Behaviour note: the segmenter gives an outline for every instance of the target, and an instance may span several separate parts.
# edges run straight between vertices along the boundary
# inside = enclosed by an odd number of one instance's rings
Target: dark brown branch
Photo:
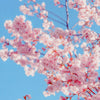
[[[67,18],[66,25],[66,26],[69,31],[69,24],[68,26],[69,22],[69,18],[68,9],[68,0],[65,0],[66,13]]]

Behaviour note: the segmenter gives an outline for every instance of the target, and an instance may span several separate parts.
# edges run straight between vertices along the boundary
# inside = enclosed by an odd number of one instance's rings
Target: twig
[[[58,15],[51,11],[47,10],[47,11],[58,18],[64,22],[66,22],[66,20],[65,20]]]
[[[71,28],[71,29],[75,28],[77,26],[78,22]]]
[[[67,25],[55,19],[48,16],[48,18],[58,23],[64,25],[62,26],[66,26]]]
[[[61,17],[53,12],[49,10],[43,9],[46,11],[51,14],[55,16],[64,22],[66,22],[66,20],[65,20]],[[37,4],[36,1],[34,4],[38,5]],[[60,4],[64,6],[66,5]]]

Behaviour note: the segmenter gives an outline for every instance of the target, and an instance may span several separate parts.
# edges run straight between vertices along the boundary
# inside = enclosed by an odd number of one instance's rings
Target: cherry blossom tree
[[[35,72],[41,73],[47,77],[45,80],[47,84],[47,88],[46,89],[43,93],[45,97],[52,95],[61,91],[65,96],[66,97],[60,96],[60,100],[65,100],[69,99],[71,100],[73,96],[77,95],[79,97],[76,99],[80,100],[80,98],[84,98],[84,100],[100,100],[100,78],[98,74],[97,70],[99,70],[100,58],[100,34],[96,32],[93,31],[91,27],[95,24],[99,26],[100,26],[100,0],[52,0],[53,3],[54,1],[54,6],[55,6],[61,9],[65,8],[66,19],[64,19],[60,16],[55,13],[55,12],[47,10],[46,4],[45,2],[41,2],[38,0],[26,0],[24,4],[20,6],[20,11],[25,15],[16,16],[14,20],[6,20],[4,24],[5,28],[6,28],[13,38],[14,39],[6,39],[4,36],[0,38],[0,43],[2,44],[2,48],[0,51],[0,56],[3,61],[5,61],[9,58],[19,64],[23,67],[27,76],[34,76]],[[28,20],[26,20],[26,15],[33,17],[36,16],[41,20],[43,21],[42,26],[41,28],[33,28],[32,26],[32,22]],[[69,25],[70,25],[69,20],[70,19],[69,14],[69,9],[73,9],[71,10],[78,12],[78,16],[77,16],[79,20],[75,25],[70,28]],[[65,31],[62,27],[56,27],[54,23],[56,23],[55,22],[62,25],[66,27]],[[39,43],[43,45],[44,45],[39,51],[37,48],[37,44]],[[79,46],[82,50],[83,51],[82,55],[77,53]],[[31,99],[31,95],[27,95],[23,97],[25,98],[23,99]],[[51,14],[57,18],[58,18],[58,20],[49,16],[49,14]],[[77,30],[79,31],[74,30],[75,27],[81,27]],[[9,49],[10,46],[13,49]],[[62,48],[59,47],[62,46]]]

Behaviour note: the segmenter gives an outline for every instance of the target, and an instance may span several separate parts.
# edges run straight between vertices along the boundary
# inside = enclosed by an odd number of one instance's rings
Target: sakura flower
[[[69,0],[69,8],[71,8],[71,10],[74,6],[74,2],[71,0]]]
[[[91,100],[100,100],[100,92],[95,95],[93,95],[93,98],[92,96]]]
[[[16,17],[13,22],[13,31],[14,33],[18,33],[22,34],[27,33],[29,32],[29,34],[32,30],[31,22],[30,21],[26,21],[25,23],[25,16],[16,16]]]
[[[45,58],[41,59],[41,64],[45,69],[49,71],[54,71],[52,70],[57,69],[56,59],[52,57],[52,59],[51,60],[47,58]]]
[[[8,58],[8,49],[3,49],[1,50],[0,51],[0,56],[3,61],[6,61]]]
[[[39,7],[38,5],[34,5],[34,9],[37,11]]]
[[[12,32],[13,22],[10,20],[6,20],[4,24],[5,28],[9,30],[8,31],[10,34]]]
[[[44,45],[51,45],[53,43],[53,39],[51,38],[50,37],[48,34],[43,34],[40,38],[40,40],[39,38],[40,43],[44,43]]]
[[[95,14],[94,19],[98,26],[99,24],[100,26],[100,16],[97,12],[97,14]],[[98,12],[100,12],[99,10]]]
[[[59,100],[65,100],[67,99],[62,96],[61,95]]]
[[[81,26],[85,24],[85,22],[83,21],[79,21],[78,25],[79,24]]]
[[[50,26],[50,22],[44,22],[42,26],[43,26],[44,30],[48,30]]]
[[[43,3],[41,4],[44,9],[45,7],[45,2],[41,2]]]
[[[6,42],[5,41],[5,37],[4,36],[0,38],[0,43]]]
[[[95,0],[94,5],[98,7],[99,5],[100,7],[100,0]]]
[[[19,64],[24,67],[25,66],[29,64],[29,62],[25,56],[22,56],[20,59],[16,60],[18,64]]]
[[[51,86],[48,86],[46,90],[50,92],[48,93],[55,93],[55,87],[53,85],[49,85]]]
[[[84,38],[86,38],[88,42],[93,42],[97,37],[97,33],[92,31],[89,29],[84,29],[83,31],[82,29],[82,34],[83,34],[82,38],[86,37]]]
[[[58,38],[60,38],[61,39],[66,37],[66,32],[60,28],[56,28],[55,31],[50,33],[51,36],[57,39]]]
[[[74,86],[70,86],[70,90],[74,92],[72,93],[76,93],[75,94],[79,91],[78,87]]]
[[[74,49],[74,45],[72,44],[68,45],[65,45],[64,48],[64,53],[67,57],[68,53],[72,53],[72,52]]]
[[[29,98],[27,99],[31,99],[31,95],[27,95],[25,96]]]
[[[28,8],[24,5],[20,6],[20,11],[24,13],[25,14],[29,14],[30,13],[30,9]]]
[[[33,69],[26,66],[25,65],[24,70],[26,75],[28,76],[32,75],[30,76],[34,76],[34,75],[36,71],[36,68],[34,71]]]
[[[46,91],[44,91],[43,94],[45,97],[50,96],[50,95],[51,94]]]
[[[36,0],[33,0],[31,1],[36,2]]]
[[[84,41],[81,46],[81,48],[87,47],[85,46],[87,45]]]
[[[61,90],[65,95],[69,95],[69,91],[68,87],[63,86]]]

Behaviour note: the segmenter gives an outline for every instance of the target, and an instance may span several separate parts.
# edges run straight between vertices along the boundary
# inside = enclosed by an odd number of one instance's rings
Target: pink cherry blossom
[[[96,6],[100,6],[100,0],[95,0],[94,5]]]
[[[25,14],[31,15],[32,16],[33,15],[32,12],[29,11],[31,10],[24,5],[23,5],[21,6],[20,7],[20,11],[24,13]]]
[[[51,36],[57,38],[65,38],[66,34],[67,33],[63,30],[59,28],[56,28],[55,31],[50,33]]]
[[[67,100],[62,96],[61,95],[59,100]]]
[[[0,51],[0,58],[4,61],[6,61],[8,58],[8,49],[3,49],[1,50]]]

